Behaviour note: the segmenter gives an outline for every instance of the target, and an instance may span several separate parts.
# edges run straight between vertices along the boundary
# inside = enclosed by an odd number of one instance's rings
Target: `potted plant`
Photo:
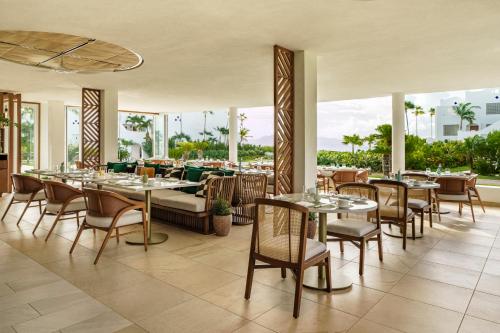
[[[213,223],[215,232],[217,236],[227,236],[230,230],[232,222],[232,212],[231,207],[228,201],[227,201],[222,198],[218,197],[214,202],[213,207]]]
[[[314,239],[316,232],[317,227],[316,220],[316,213],[312,212],[309,212],[308,220],[307,237],[307,238]]]
[[[19,125],[7,117],[5,116],[5,112],[2,111],[4,110],[0,110],[0,130],[13,126],[17,127]],[[0,153],[3,153],[3,142],[0,142]]]
[[[179,142],[178,145],[182,152],[182,157],[183,161],[187,161],[191,152],[194,148],[194,144],[191,142]]]

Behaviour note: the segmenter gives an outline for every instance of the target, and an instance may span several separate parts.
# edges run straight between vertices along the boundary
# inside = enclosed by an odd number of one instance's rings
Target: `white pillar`
[[[392,94],[392,172],[396,173],[398,170],[403,171],[405,170],[405,94],[401,92],[397,92]]]
[[[164,159],[168,159],[169,157],[169,141],[168,122],[168,113],[164,113],[163,115],[163,119],[164,139],[164,143],[163,141],[164,147],[163,146],[164,151]]]
[[[66,125],[66,118],[64,102],[62,101],[49,101],[41,104],[40,117],[40,168],[45,169],[53,169],[54,165],[59,165],[66,160],[65,156],[66,152],[66,137],[65,133]]]
[[[115,89],[106,89],[102,91],[103,99],[101,103],[101,164],[114,161],[118,161],[118,91]]]
[[[294,78],[295,82],[294,117],[294,192],[302,192],[303,188],[316,188],[317,159],[317,59],[315,54],[307,51],[296,51],[294,54]]]
[[[229,110],[229,161],[234,163],[238,163],[238,139],[239,135],[238,118],[238,111],[236,107],[230,107]]]

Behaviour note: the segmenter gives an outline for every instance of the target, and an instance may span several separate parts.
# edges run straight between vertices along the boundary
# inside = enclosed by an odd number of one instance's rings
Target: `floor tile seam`
[[[478,279],[474,288],[474,291],[468,303],[463,317],[460,323],[459,328],[460,329],[462,325],[464,318],[468,311],[473,298],[476,293],[477,287],[481,279],[487,262],[493,248],[493,247],[494,246],[490,247],[490,250],[486,259],[484,263]]]
[[[465,289],[469,290],[474,292],[475,289],[462,286],[455,285],[451,283],[441,281],[432,279],[432,278],[425,277],[411,274],[407,274],[408,276],[425,280],[433,282],[435,282],[458,288]],[[447,266],[450,267],[454,267],[452,266]],[[478,280],[479,282],[479,279]],[[391,289],[392,291],[392,288]]]

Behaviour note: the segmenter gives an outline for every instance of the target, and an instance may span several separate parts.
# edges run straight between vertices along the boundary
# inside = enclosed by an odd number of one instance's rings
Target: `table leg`
[[[320,265],[316,271],[312,268],[305,270],[304,275],[304,286],[312,289],[325,290],[327,285],[326,280],[325,267]],[[348,277],[341,273],[334,273],[332,276],[332,290],[335,291],[349,289],[352,285],[352,281]],[[319,217],[318,240],[327,245],[327,213],[319,213]]]
[[[147,190],[145,193],[145,205],[146,211],[147,225],[148,245],[157,244],[165,242],[168,238],[168,234],[164,233],[152,233],[151,224],[151,190]],[[144,244],[143,234],[134,234],[126,237],[126,243],[134,245],[140,245]]]

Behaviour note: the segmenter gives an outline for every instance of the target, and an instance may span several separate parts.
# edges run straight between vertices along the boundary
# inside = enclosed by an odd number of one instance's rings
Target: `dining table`
[[[125,180],[111,179],[100,179],[96,178],[90,182],[94,183],[99,190],[106,186],[106,189],[111,191],[116,190],[125,190],[137,192],[144,192],[144,199],[147,222],[147,236],[148,245],[163,243],[168,239],[168,234],[160,232],[152,232],[151,221],[152,223],[151,213],[152,191],[170,189],[174,189],[197,186],[201,185],[201,183],[171,178],[150,179],[147,183],[143,183],[140,176],[129,176],[131,177]],[[144,244],[144,240],[142,235],[136,233],[125,237],[128,244],[135,245]]]
[[[340,196],[332,194],[320,194],[322,195],[303,193],[293,193],[275,196],[274,199],[281,200],[294,203],[308,208],[309,212],[318,213],[319,218],[318,233],[318,240],[327,246],[327,220],[328,214],[349,213],[365,213],[376,210],[378,206],[378,202],[371,200],[362,198],[358,198],[354,196]],[[319,265],[317,269],[309,269],[304,272],[304,287],[320,290],[326,290],[327,287],[325,267]],[[352,279],[341,273],[332,273],[332,291],[346,290],[352,287]],[[347,206],[340,207],[338,203],[339,198],[349,201]]]

